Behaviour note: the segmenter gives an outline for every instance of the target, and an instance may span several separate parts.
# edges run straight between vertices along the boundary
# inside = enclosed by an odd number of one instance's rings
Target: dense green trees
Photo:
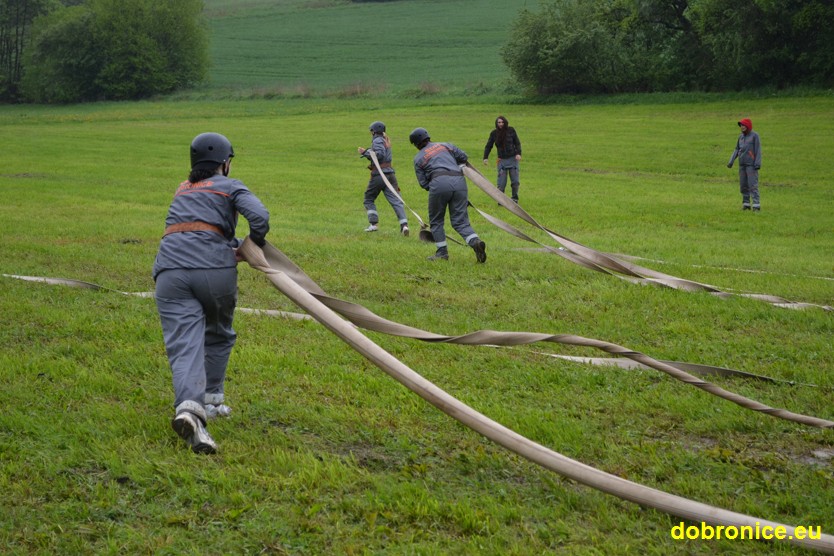
[[[504,60],[518,80],[538,94],[592,92],[703,90],[732,90],[765,86],[783,87],[793,85],[834,86],[834,3],[830,0],[552,0],[536,12],[524,9],[514,24],[513,34],[503,50]]]
[[[156,0],[68,0],[64,2],[27,0],[42,7],[39,18],[29,17],[30,27],[17,35],[19,64],[23,69],[9,75],[3,97],[7,100],[22,100],[40,102],[67,102],[136,99],[169,92],[198,83],[205,77],[208,66],[208,49],[207,34],[202,18],[203,0],[160,1]],[[0,0],[6,6],[24,0]]]
[[[18,88],[22,73],[24,48],[31,29],[32,23],[35,18],[47,12],[57,4],[56,0],[0,0],[0,100],[15,99],[18,94]]]

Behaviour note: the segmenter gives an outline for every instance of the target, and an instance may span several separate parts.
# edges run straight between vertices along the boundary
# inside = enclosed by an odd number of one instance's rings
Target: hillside
[[[500,48],[506,42],[513,19],[527,3],[496,0],[406,0],[382,3],[357,3],[330,0],[256,0],[240,3],[223,0],[206,0],[206,13],[210,26],[212,68],[209,87],[213,89],[259,88],[304,95],[311,92],[340,91],[347,95],[362,91],[428,92],[454,87],[464,92],[480,92],[501,87],[508,75],[500,57]]]

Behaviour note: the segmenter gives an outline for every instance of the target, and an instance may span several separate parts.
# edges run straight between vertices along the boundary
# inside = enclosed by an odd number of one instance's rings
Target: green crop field
[[[451,89],[474,95],[506,87],[508,72],[500,59],[499,50],[509,36],[512,21],[525,3],[496,0],[416,0],[378,3],[356,3],[341,1],[282,0],[255,0],[244,2],[207,0],[206,13],[210,26],[212,66],[209,85],[211,89],[257,89],[283,95],[305,95],[325,92],[342,94],[393,93],[413,96]]]

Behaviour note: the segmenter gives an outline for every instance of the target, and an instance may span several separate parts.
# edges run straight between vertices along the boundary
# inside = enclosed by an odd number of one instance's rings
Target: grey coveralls
[[[234,237],[238,213],[242,214],[250,224],[250,236],[263,238],[269,230],[269,213],[260,200],[239,181],[217,174],[211,178],[197,183],[183,182],[177,190],[166,217],[166,227],[180,223],[204,223],[217,227],[223,234],[212,231],[189,231],[166,234],[161,241],[152,272],[156,284],[155,299],[161,322],[166,350],[172,372],[176,412],[188,411],[206,420],[204,404],[220,405],[224,400],[224,386],[227,364],[237,336],[232,326],[237,297],[237,273],[235,251],[240,242]]]
[[[393,192],[389,190],[375,165],[371,162],[369,166],[371,173],[370,179],[364,195],[364,206],[366,210],[369,223],[376,225],[379,221],[379,216],[375,202],[381,192],[382,192],[394,211],[401,227],[408,222],[403,202]],[[394,188],[399,192],[399,188],[395,172],[391,166],[392,158],[392,152],[382,135],[375,135],[369,150],[373,150],[385,176]],[[366,152],[363,157],[370,159],[370,155]]]
[[[761,144],[759,134],[751,130],[747,134],[741,133],[737,141],[736,147],[731,156],[728,166],[731,167],[734,161],[738,159],[739,167],[739,174],[740,192],[743,198],[743,208],[752,208],[757,211],[760,207],[760,200],[758,184],[758,171],[761,167],[762,159]]]
[[[421,149],[414,158],[414,164],[417,181],[422,188],[429,191],[428,208],[431,232],[438,249],[445,249],[447,245],[444,223],[447,205],[449,209],[451,226],[461,235],[467,245],[472,246],[478,236],[470,224],[468,213],[468,193],[466,181],[459,166],[467,162],[467,154],[451,143],[438,143],[430,142]]]

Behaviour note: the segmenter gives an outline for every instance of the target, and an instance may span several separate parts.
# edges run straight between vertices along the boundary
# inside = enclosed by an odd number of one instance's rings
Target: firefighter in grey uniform
[[[760,200],[758,183],[759,179],[758,173],[762,163],[761,141],[758,133],[753,131],[752,121],[748,118],[744,118],[737,122],[741,131],[737,141],[736,146],[727,165],[731,169],[736,159],[739,163],[739,173],[740,191],[743,197],[742,210],[760,211]]]
[[[465,178],[460,167],[467,162],[467,154],[451,143],[432,143],[427,129],[417,128],[410,133],[410,141],[419,151],[413,161],[418,184],[429,192],[428,201],[428,209],[431,233],[438,249],[428,260],[448,260],[448,251],[444,223],[447,206],[449,208],[451,225],[475,252],[477,262],[482,263],[486,261],[485,243],[481,240],[470,224],[468,213],[468,192]]]
[[[403,203],[386,185],[376,166],[372,162],[368,167],[371,173],[369,182],[364,195],[364,206],[366,210],[369,225],[364,231],[369,232],[378,231],[379,216],[375,202],[381,192],[385,197],[397,216],[401,233],[405,236],[409,235],[408,222]],[[385,134],[386,128],[384,123],[380,121],[374,121],[369,127],[372,138],[372,144],[370,149],[358,148],[359,155],[370,160],[369,150],[375,152],[380,166],[385,176],[394,188],[399,192],[399,188],[392,162],[392,154],[389,137]]]
[[[207,418],[228,416],[231,410],[224,403],[224,386],[227,364],[237,336],[232,326],[237,297],[237,248],[241,241],[234,236],[239,213],[249,222],[250,238],[262,247],[269,228],[269,213],[260,200],[241,182],[228,177],[234,151],[228,138],[216,133],[202,133],[191,142],[191,171],[187,181],[180,184],[169,207],[165,230],[153,267],[153,277],[156,283],[155,298],[173,379],[175,416],[171,426],[196,453],[214,453],[218,448],[206,429]]]

